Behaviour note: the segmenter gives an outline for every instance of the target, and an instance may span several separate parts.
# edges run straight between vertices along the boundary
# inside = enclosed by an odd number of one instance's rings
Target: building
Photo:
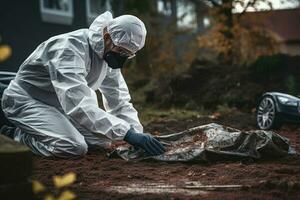
[[[0,71],[17,71],[19,67],[22,63],[39,44],[52,36],[68,32],[82,28],[87,28],[91,22],[98,14],[111,8],[107,4],[102,4],[102,0],[28,0],[24,1],[14,0],[2,0],[0,8],[0,29],[1,43],[9,45],[12,49],[12,56],[5,61],[0,63]]]
[[[117,16],[124,13],[124,1],[100,0],[28,0],[24,1],[12,0],[2,0],[0,8],[0,44],[10,45],[12,52],[12,56],[3,62],[0,62],[0,71],[11,71],[16,72],[21,64],[40,43],[52,36],[68,32],[82,28],[87,28],[94,19],[100,14],[107,10],[111,11],[114,10],[113,15]],[[151,5],[162,15],[158,16],[161,24],[166,23],[172,20],[174,16],[178,18],[177,25],[180,29],[182,27],[195,29],[202,31],[206,28],[205,22],[203,19],[206,7],[206,5],[198,3],[196,4],[191,1],[179,0],[164,1],[160,0],[151,0]],[[181,36],[177,41],[185,41],[190,37]],[[113,6],[110,2],[114,2]],[[163,2],[166,2],[165,6]]]
[[[295,9],[291,9],[275,10],[267,11],[249,12],[245,13],[244,20],[252,26],[258,26],[263,27],[271,31],[275,38],[280,44],[280,52],[285,54],[292,55],[300,55],[300,9],[299,8]]]

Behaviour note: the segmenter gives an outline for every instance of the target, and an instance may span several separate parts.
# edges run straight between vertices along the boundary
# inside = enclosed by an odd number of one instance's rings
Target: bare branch
[[[249,7],[252,7],[256,4],[257,0],[249,0],[244,8],[245,9],[241,12],[241,16],[242,15],[246,12]]]

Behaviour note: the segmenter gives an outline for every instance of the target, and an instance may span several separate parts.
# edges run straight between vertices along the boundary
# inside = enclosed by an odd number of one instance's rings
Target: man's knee
[[[77,157],[82,156],[86,154],[88,150],[88,147],[85,141],[70,142],[68,141],[60,141],[59,144],[57,144],[55,149],[54,156],[61,157]]]

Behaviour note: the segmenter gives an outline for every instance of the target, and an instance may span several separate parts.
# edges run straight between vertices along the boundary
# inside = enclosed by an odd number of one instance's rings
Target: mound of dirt
[[[203,61],[196,60],[191,66],[188,71],[175,77],[169,82],[162,81],[157,88],[153,92],[149,92],[147,97],[148,101],[159,102],[164,106],[182,106],[194,108],[198,106],[215,109],[217,105],[227,104],[239,108],[254,108],[260,96],[265,92],[272,91],[285,92],[293,94],[300,94],[300,73],[299,69],[300,57],[292,57],[281,55],[276,55],[268,58],[262,58],[252,65],[247,67],[245,66],[221,66],[213,64],[207,64],[203,65]]]

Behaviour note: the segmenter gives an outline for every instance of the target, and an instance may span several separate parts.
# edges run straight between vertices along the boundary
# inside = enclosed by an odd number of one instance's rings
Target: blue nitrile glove
[[[164,153],[165,151],[165,149],[163,145],[156,139],[149,134],[143,133],[137,133],[130,129],[126,134],[123,140],[135,147],[141,148],[146,151],[145,152],[151,156],[159,155]]]

